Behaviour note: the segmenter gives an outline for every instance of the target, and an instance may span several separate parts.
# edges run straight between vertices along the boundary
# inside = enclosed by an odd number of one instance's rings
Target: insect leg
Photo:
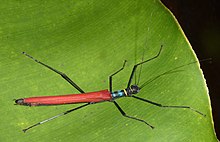
[[[137,67],[142,64],[146,63],[154,59],[155,59],[160,55],[163,45],[161,45],[161,47],[159,51],[156,56],[155,56],[151,58],[136,64],[133,66],[132,72],[129,79],[127,86],[127,88],[130,87],[133,77]]]
[[[118,104],[116,101],[113,101],[113,102],[122,115],[123,116],[134,120],[142,122],[149,126],[149,127],[153,129],[154,127],[145,121],[141,119],[137,118],[136,117],[127,115]]]
[[[67,81],[76,89],[80,92],[83,93],[85,93],[80,87],[69,78],[66,74],[55,69],[46,64],[45,64],[42,62],[41,62],[33,57],[24,52],[22,53],[25,55],[36,62],[51,70],[60,75],[62,76],[60,77],[62,77]]]
[[[112,77],[124,69],[125,65],[127,61],[125,60],[122,67],[118,70],[109,76],[109,89],[111,93],[112,91]]]
[[[150,104],[155,105],[159,107],[170,108],[183,108],[191,110],[205,117],[206,115],[199,111],[195,109],[188,106],[169,106],[160,104],[146,99],[135,96],[131,96],[134,98],[145,102],[150,103]]]
[[[52,117],[37,123],[28,127],[29,128],[23,129],[23,132],[25,132],[30,129],[37,126],[52,120],[59,117],[64,115],[69,114],[69,113],[84,107],[89,105],[94,103],[88,103],[83,105],[82,105],[78,107],[74,108],[64,112]]]

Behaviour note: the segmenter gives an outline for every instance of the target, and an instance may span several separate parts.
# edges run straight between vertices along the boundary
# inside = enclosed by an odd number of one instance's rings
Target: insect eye
[[[137,94],[140,90],[138,86],[136,85],[132,85],[131,88],[132,94]]]

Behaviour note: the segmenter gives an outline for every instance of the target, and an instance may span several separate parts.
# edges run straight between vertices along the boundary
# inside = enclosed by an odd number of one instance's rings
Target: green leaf
[[[1,105],[0,114],[1,130],[0,141],[30,141],[34,142],[63,141],[73,141],[82,142],[88,141],[123,142],[140,142],[147,141],[151,142],[164,141],[183,142],[190,141],[195,142],[202,141],[217,142],[213,126],[210,101],[206,84],[198,63],[186,65],[197,60],[196,56],[173,15],[157,0],[139,0],[135,1],[123,0],[119,1],[115,0],[107,1],[102,0],[48,1],[13,1],[2,1],[0,7],[1,11],[0,16],[0,67]],[[108,77],[122,66],[124,60],[128,60],[125,69],[113,78],[113,90],[125,89],[134,64],[152,57],[158,53],[161,45],[165,46],[160,56],[154,60],[142,66],[140,85],[153,78],[177,67],[185,65],[172,73],[164,75],[149,83],[143,88],[137,96],[166,105],[185,105],[201,111],[206,117],[200,115],[188,109],[176,109],[162,108],[131,98],[122,98],[117,101],[127,114],[143,119],[155,127],[153,130],[144,124],[121,116],[114,104],[110,102],[95,104],[32,129],[25,134],[21,130],[31,125],[79,105],[79,104],[55,106],[29,107],[14,105],[14,99],[36,96],[57,95],[79,93],[58,75],[22,55],[21,52],[26,52],[43,62],[65,73],[87,92],[102,90],[108,88]]]

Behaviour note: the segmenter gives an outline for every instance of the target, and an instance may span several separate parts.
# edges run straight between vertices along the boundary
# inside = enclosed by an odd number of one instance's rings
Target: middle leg
[[[125,65],[127,61],[125,60],[122,67],[118,70],[109,76],[109,89],[111,93],[112,91],[112,77],[124,69]]]

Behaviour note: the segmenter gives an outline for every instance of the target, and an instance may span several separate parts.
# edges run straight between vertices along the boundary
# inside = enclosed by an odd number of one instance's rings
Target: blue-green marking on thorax
[[[111,93],[112,97],[112,99],[120,98],[121,97],[125,97],[126,95],[124,91],[125,90],[119,90]]]

